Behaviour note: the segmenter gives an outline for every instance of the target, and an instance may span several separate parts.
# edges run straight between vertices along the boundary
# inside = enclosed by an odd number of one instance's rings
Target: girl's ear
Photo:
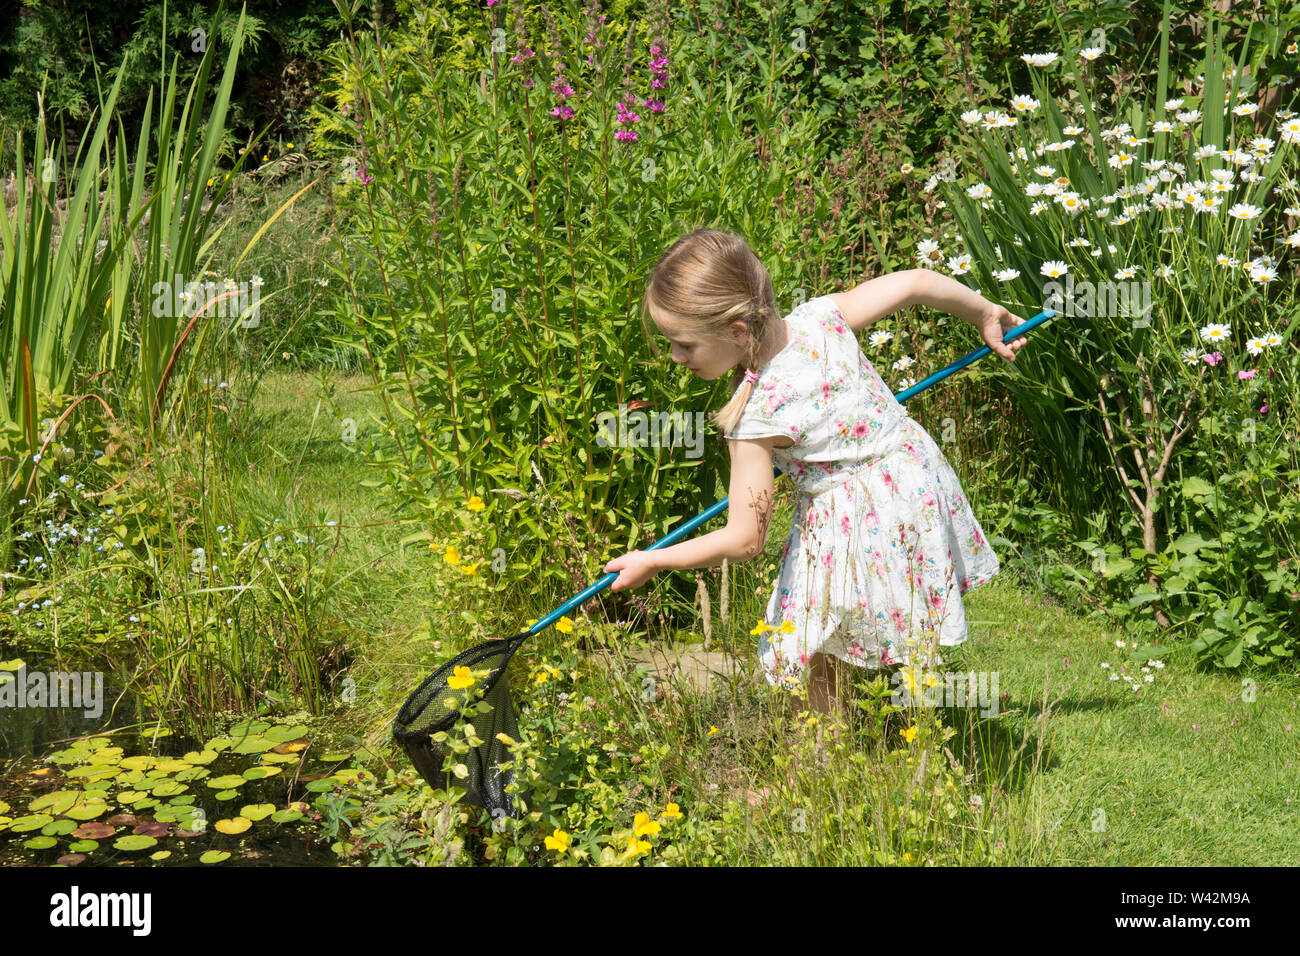
[[[734,342],[739,347],[743,347],[750,335],[747,323],[742,320],[735,320],[730,324],[729,329]]]

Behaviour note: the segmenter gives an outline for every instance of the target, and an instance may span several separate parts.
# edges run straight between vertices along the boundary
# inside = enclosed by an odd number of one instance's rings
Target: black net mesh
[[[512,639],[485,642],[458,654],[425,680],[408,698],[395,720],[392,732],[424,779],[435,789],[463,788],[466,802],[487,808],[494,816],[518,816],[517,797],[506,792],[513,779],[512,769],[499,766],[512,760],[508,746],[496,736],[502,733],[515,740],[518,734],[506,670],[507,663],[527,633]],[[482,743],[465,754],[456,755],[445,742],[434,741],[430,735],[451,731],[461,711],[457,701],[485,700],[491,710],[485,714],[470,714],[469,719]],[[452,689],[448,682],[458,666],[475,670],[488,669],[492,673],[465,689]],[[463,779],[442,769],[449,755],[454,758],[451,765],[463,763],[469,772]]]

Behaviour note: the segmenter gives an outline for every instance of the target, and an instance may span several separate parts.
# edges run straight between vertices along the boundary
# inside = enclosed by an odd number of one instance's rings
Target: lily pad
[[[137,818],[135,814],[131,813],[119,813],[108,818],[105,822],[112,827],[133,826],[137,823]]]
[[[172,780],[166,780],[160,782],[152,788],[152,794],[156,797],[169,797],[178,795],[185,792],[186,788],[182,783]]]
[[[135,755],[121,760],[120,765],[124,768],[130,770],[147,770],[155,768],[160,762],[159,758],[149,755]]]
[[[51,836],[60,836],[70,834],[77,828],[77,822],[69,819],[56,819],[43,827],[41,831],[42,835]]]
[[[189,781],[201,779],[209,776],[210,772],[206,767],[196,766],[188,769],[177,772],[174,776],[174,780],[179,781]]]
[[[282,773],[281,768],[274,766],[254,766],[244,771],[243,776],[248,780],[257,780]]]
[[[74,768],[66,772],[66,776],[77,779],[98,780],[112,779],[123,772],[116,765],[106,764],[93,764]]]
[[[255,805],[247,805],[241,808],[240,812],[240,816],[254,822],[264,819],[274,813],[276,809],[273,804],[259,804]]]
[[[129,835],[120,837],[114,841],[114,847],[120,850],[129,852],[142,850],[157,845],[157,840],[153,837],[141,835]]]
[[[261,734],[273,727],[269,722],[260,720],[247,720],[234,724],[229,728],[228,733],[231,737],[240,738],[253,734]]]
[[[111,836],[116,832],[115,828],[101,822],[88,822],[80,825],[73,831],[73,835],[83,840],[101,840]]]
[[[235,799],[238,795],[238,791],[234,790],[225,790],[215,793],[215,799],[219,801],[227,801]]]
[[[230,753],[245,755],[265,752],[275,746],[274,742],[261,735],[257,735],[245,739],[231,748]]]
[[[125,790],[119,792],[116,798],[120,804],[128,806],[146,798],[147,793],[143,791],[133,790]]]
[[[296,752],[268,752],[262,756],[262,761],[267,764],[293,763],[297,762],[301,759]],[[293,746],[291,744],[280,746]]]
[[[220,753],[232,747],[237,741],[228,737],[214,737],[205,744],[205,749]]]
[[[83,854],[92,852],[98,848],[100,844],[97,840],[89,839],[84,839],[70,843],[69,850],[74,853]]]
[[[76,790],[59,790],[46,793],[32,800],[28,807],[30,812],[47,811],[52,814],[61,814],[79,802],[85,799],[84,791]]]
[[[362,768],[344,768],[335,772],[333,776],[339,783],[347,784],[375,779],[373,774]]]
[[[161,850],[163,851],[158,851],[150,855],[150,860],[157,862],[166,859],[171,856],[171,850]]]
[[[304,738],[311,732],[309,727],[301,725],[293,726],[276,726],[265,732],[265,737],[277,744]]]
[[[86,854],[78,852],[71,852],[59,857],[56,861],[56,865],[69,866],[75,866],[85,861]]]
[[[274,753],[283,754],[296,753],[305,749],[310,746],[311,742],[308,737],[298,737],[300,738],[291,739],[280,742],[273,748]]]
[[[141,835],[156,838],[161,838],[169,835],[170,827],[166,822],[150,822],[137,825],[132,832],[137,835]]]
[[[229,834],[237,834],[245,832],[251,827],[252,823],[248,818],[238,816],[232,819],[224,819],[217,821],[214,825],[219,832]]]
[[[9,826],[10,830],[18,833],[35,831],[40,829],[52,821],[53,817],[44,813],[38,813],[15,818]]]
[[[230,857],[230,853],[226,851],[208,850],[199,857],[201,863],[208,864],[212,864],[222,862]]]
[[[25,662],[21,659],[14,659],[7,661],[0,661],[0,671],[16,671],[23,667]]]
[[[193,764],[183,759],[173,759],[162,760],[157,766],[157,770],[167,773],[173,774],[193,768]]]
[[[300,811],[292,809],[283,809],[277,811],[270,816],[271,820],[277,823],[283,823],[294,822],[303,819],[303,815]]]
[[[323,754],[317,758],[323,762],[335,763],[347,760],[353,756],[354,752],[350,751],[337,751]]]
[[[228,790],[242,785],[246,783],[247,779],[240,775],[229,774],[217,777],[209,778],[205,782],[208,787],[221,790]]]
[[[108,804],[101,798],[92,798],[83,803],[68,809],[64,815],[75,820],[82,821],[92,820],[108,811]]]
[[[187,762],[193,765],[205,765],[216,759],[218,755],[216,751],[211,749],[205,749],[199,752],[191,751],[186,753],[182,759]]]
[[[47,849],[56,845],[58,841],[53,836],[40,835],[24,841],[23,846],[29,849],[38,850]]]

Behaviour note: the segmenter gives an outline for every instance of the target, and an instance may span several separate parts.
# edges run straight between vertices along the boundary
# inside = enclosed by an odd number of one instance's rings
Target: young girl
[[[806,680],[810,705],[825,714],[837,709],[846,664],[876,670],[897,665],[939,665],[937,645],[957,645],[968,638],[961,595],[991,579],[1000,562],[988,543],[954,472],[929,434],[912,420],[859,348],[856,332],[901,308],[917,303],[957,315],[973,323],[993,352],[1012,362],[1024,339],[1003,343],[1002,334],[1022,323],[1015,316],[952,279],[923,268],[886,274],[846,292],[813,298],[779,320],[769,272],[742,238],[715,229],[698,229],[674,243],[654,268],[643,299],[642,318],[649,335],[648,315],[672,344],[671,359],[707,381],[732,371],[733,397],[713,418],[728,439],[731,461],[727,526],[662,550],[629,552],[608,562],[604,571],[621,571],[611,590],[634,589],[661,570],[709,567],[762,554],[772,512],[774,462],[791,480],[798,495],[777,581],[767,607],[759,654],[768,682],[790,685]]]

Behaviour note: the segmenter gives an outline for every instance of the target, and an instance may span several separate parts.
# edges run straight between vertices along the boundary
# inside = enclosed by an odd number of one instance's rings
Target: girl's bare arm
[[[715,567],[725,558],[734,564],[763,553],[773,508],[774,484],[771,448],[779,439],[730,440],[731,466],[729,489],[728,520],[725,527],[649,554],[659,570]]]

